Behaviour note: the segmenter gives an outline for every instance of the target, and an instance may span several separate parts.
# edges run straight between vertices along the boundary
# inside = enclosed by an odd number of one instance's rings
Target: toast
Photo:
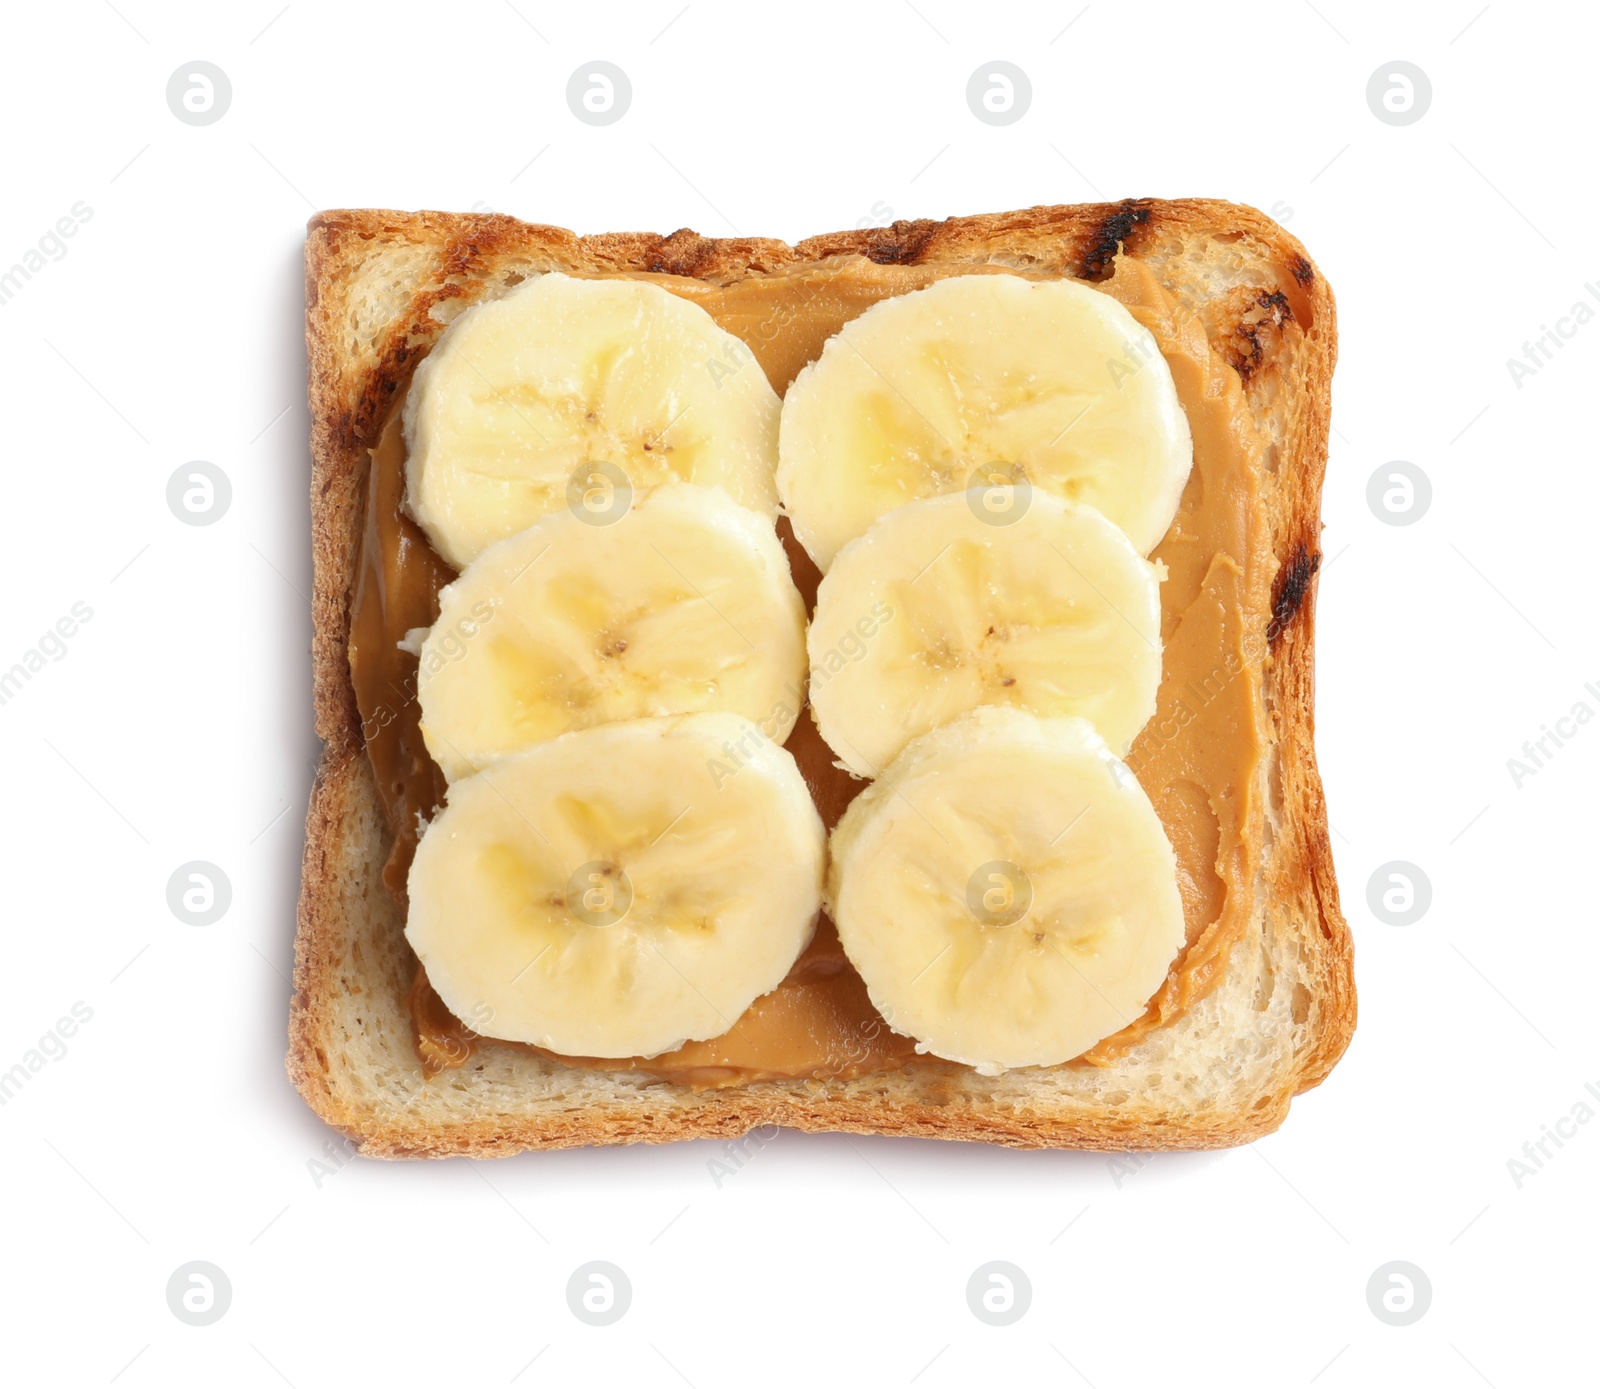
[[[1115,1150],[1216,1148],[1250,1142],[1281,1124],[1293,1096],[1321,1082],[1344,1051],[1356,1022],[1350,935],[1340,911],[1313,743],[1313,647],[1321,504],[1336,337],[1333,294],[1298,242],[1261,212],[1224,202],[1135,200],[923,221],[815,237],[793,246],[769,239],[611,233],[586,237],[501,216],[349,210],[320,213],[308,224],[306,296],[311,415],[315,728],[324,745],[307,819],[287,1069],[310,1107],[372,1157],[501,1156],[532,1148],[738,1136],[760,1126],[973,1140],[1016,1146]],[[635,1072],[580,1068],[520,1047],[483,1040],[468,1065],[427,1077],[418,1059],[408,998],[416,968],[399,907],[381,880],[390,838],[366,754],[347,656],[369,449],[416,361],[460,310],[533,272],[673,274],[722,284],[855,257],[880,265],[974,265],[1101,281],[1123,256],[1143,263],[1184,310],[1199,318],[1212,354],[1239,377],[1244,405],[1262,440],[1258,480],[1273,571],[1260,666],[1266,744],[1257,765],[1256,876],[1248,926],[1214,985],[1178,1016],[1108,1062],[1017,1070],[990,1079],[952,1065],[916,1066],[849,1079],[768,1081],[701,1091]]]

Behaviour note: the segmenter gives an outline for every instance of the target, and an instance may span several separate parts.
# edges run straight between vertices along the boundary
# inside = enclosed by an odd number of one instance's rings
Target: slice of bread
[[[1251,1141],[1279,1126],[1293,1096],[1320,1082],[1344,1051],[1356,1021],[1350,937],[1339,907],[1313,740],[1313,614],[1335,337],[1334,297],[1298,242],[1257,210],[1221,202],[1137,200],[918,222],[817,237],[792,246],[774,240],[616,234],[585,237],[500,216],[348,210],[313,217],[307,241],[307,329],[312,413],[315,727],[325,746],[307,819],[288,1072],[312,1108],[372,1156],[500,1156],[531,1148],[740,1135],[759,1125],[1111,1150],[1222,1147]],[[372,780],[347,661],[349,617],[360,545],[367,450],[413,366],[457,312],[534,272],[667,273],[725,283],[843,256],[886,264],[972,264],[1099,280],[1122,254],[1145,263],[1172,297],[1199,317],[1213,352],[1240,375],[1246,406],[1265,441],[1260,480],[1276,573],[1262,667],[1268,746],[1259,761],[1259,869],[1250,921],[1215,989],[1109,1065],[1017,1070],[994,1079],[942,1063],[836,1081],[792,1080],[700,1091],[634,1073],[575,1068],[513,1046],[482,1041],[468,1065],[426,1078],[416,1053],[408,995],[416,966],[397,905],[380,880],[390,838]]]

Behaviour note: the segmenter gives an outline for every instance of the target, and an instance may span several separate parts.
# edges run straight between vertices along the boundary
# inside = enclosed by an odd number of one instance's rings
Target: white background
[[[8,784],[0,1071],[18,1061],[79,1000],[94,1016],[1,1110],[6,1379],[88,1385],[574,1384],[1021,1383],[1143,1385],[1549,1384],[1590,1374],[1600,1123],[1583,1127],[1518,1187],[1506,1165],[1600,1081],[1594,1034],[1596,723],[1517,788],[1506,761],[1600,681],[1594,590],[1596,324],[1518,388],[1505,363],[1600,280],[1593,157],[1596,24],[1572,7],[1359,4],[1002,6],[945,0],[815,7],[661,3],[221,6],[78,0],[8,10],[0,267],[22,256],[77,201],[93,209],[75,237],[0,309],[7,434],[2,669],[81,600],[94,616],[0,712]],[[799,236],[858,223],[1127,196],[1222,196],[1270,210],[1302,238],[1338,293],[1341,335],[1318,622],[1318,735],[1344,903],[1356,938],[1362,1022],[1344,1063],[1252,1150],[1158,1157],[1132,1172],[1099,1155],[784,1134],[718,1187],[713,1143],[421,1164],[353,1163],[314,1177],[330,1136],[287,1085],[282,1062],[304,807],[310,778],[307,453],[301,274],[303,222],[318,207],[488,208],[572,227]],[[631,75],[632,108],[610,128],[580,125],[563,98],[570,73],[600,57]],[[634,1302],[611,1328],[582,1325],[565,1305],[567,1276],[594,1258],[626,1269]],[[182,925],[165,904],[168,876],[194,858],[226,869],[234,904],[214,927]],[[992,1258],[1024,1268],[1034,1292],[1028,1316],[997,1330],[967,1311],[966,1279]],[[234,500],[217,525],[181,526],[164,502],[168,475],[198,458],[227,472]],[[975,120],[963,95],[974,68],[1000,58],[1030,74],[1032,108],[1005,129]],[[232,107],[205,129],[175,120],[163,95],[174,68],[198,57],[230,75]],[[1368,76],[1395,58],[1423,67],[1434,91],[1424,119],[1396,129],[1368,110]],[[1368,1310],[1368,1276],[1397,1258],[1425,1269],[1434,1300],[1419,1323],[1396,1329]],[[1384,926],[1367,907],[1367,879],[1390,859],[1422,867],[1434,900],[1415,926]],[[1434,501],[1416,525],[1386,526],[1367,508],[1367,479],[1396,458],[1426,471]],[[216,1325],[189,1327],[167,1309],[167,1278],[191,1259],[224,1269],[233,1303]]]

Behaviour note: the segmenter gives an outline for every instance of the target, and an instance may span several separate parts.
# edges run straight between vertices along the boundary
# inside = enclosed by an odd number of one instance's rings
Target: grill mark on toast
[[[1300,612],[1323,558],[1320,550],[1310,550],[1303,542],[1296,546],[1294,558],[1280,570],[1276,584],[1272,607],[1272,616],[1267,632],[1269,646],[1275,645]]]
[[[648,266],[652,272],[697,277],[705,270],[718,254],[718,243],[687,228],[681,228],[662,240]]]
[[[1153,213],[1149,207],[1140,205],[1136,200],[1127,199],[1105,215],[1091,233],[1078,270],[1078,278],[1099,282],[1110,277],[1116,255],[1135,240],[1135,230],[1148,224]]]
[[[1264,330],[1281,328],[1285,322],[1294,322],[1294,313],[1286,295],[1281,291],[1262,291],[1256,295],[1252,305],[1241,319],[1234,331],[1234,340],[1229,346],[1228,359],[1246,385],[1262,364],[1265,356],[1262,335]]]
[[[916,264],[921,258],[942,223],[925,220],[897,220],[888,227],[873,230],[865,253],[868,259],[879,265],[895,264],[902,265]]]
[[[502,252],[503,237],[495,226],[485,225],[471,228],[450,241],[444,251],[437,277],[442,281],[456,277],[474,277],[484,273],[483,267]]]

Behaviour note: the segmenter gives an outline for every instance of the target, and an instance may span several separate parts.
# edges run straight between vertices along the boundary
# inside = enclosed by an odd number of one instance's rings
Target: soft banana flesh
[[[1161,677],[1159,569],[1138,555],[1125,534],[1094,509],[1038,491],[1019,500],[1008,487],[1002,497],[971,491],[910,503],[883,516],[840,553],[821,583],[809,638],[812,707],[820,732],[848,769],[860,776],[877,776],[909,741],[982,704],[1011,704],[1046,716],[1086,716],[1111,747],[1123,754],[1154,711]]]
[[[460,315],[418,370],[406,404],[407,505],[439,553],[461,569],[421,650],[424,736],[453,785],[412,863],[407,935],[445,1004],[477,1032],[574,1056],[650,1056],[729,1031],[753,1000],[778,985],[809,940],[821,898],[825,833],[796,765],[780,746],[805,678],[805,615],[770,523],[780,491],[799,540],[826,570],[810,640],[812,700],[822,734],[853,772],[884,776],[858,798],[835,831],[828,894],[846,950],[889,1023],[928,1052],[990,1073],[1069,1060],[1138,1017],[1184,939],[1172,852],[1143,790],[1116,758],[1150,714],[1160,676],[1158,570],[1141,560],[1166,532],[1191,465],[1189,429],[1154,341],[1118,303],[1077,283],[969,276],[882,303],[848,325],[790,388],[779,431],[777,399],[749,352],[694,306],[642,281],[574,280],[552,272]]]
[[[741,503],[771,518],[777,514],[774,475],[779,400],[747,347],[717,326],[704,310],[646,281],[576,279],[552,272],[535,276],[500,298],[468,308],[449,326],[415,373],[404,411],[407,507],[438,553],[461,569],[489,546],[566,507],[604,517],[633,493],[673,479],[720,486]]]
[[[771,523],[714,488],[671,482],[651,491],[610,524],[593,526],[563,509],[486,551],[440,594],[440,615],[420,648],[419,686],[422,730],[430,752],[450,780],[471,774],[501,756],[578,728],[621,720],[723,710],[764,722],[780,744],[801,707],[805,680],[805,610]]]
[[[797,537],[824,572],[840,549],[881,515],[915,499],[1014,481],[1093,505],[1127,533],[1141,556],[1150,553],[1170,526],[1193,461],[1190,431],[1169,370],[1150,332],[1112,297],[1071,280],[1032,281],[1003,273],[948,278],[918,292],[883,300],[846,325],[790,387],[782,405],[777,483]]]
[[[823,826],[793,758],[747,721],[726,712],[609,724],[568,734],[512,756],[450,786],[447,806],[426,829],[410,871],[407,937],[446,1007],[478,1033],[571,1055],[602,1057],[650,1056],[729,1031],[754,999],[776,987],[811,938],[820,902],[824,855]]]
[[[1139,1017],[1185,939],[1174,854],[1143,788],[1082,718],[1045,719],[1011,708],[986,707],[918,739],[850,807],[831,837],[828,903],[847,954],[866,982],[871,999],[894,1030],[918,1039],[918,1050],[972,1066],[982,1074],[1066,1062]]]

